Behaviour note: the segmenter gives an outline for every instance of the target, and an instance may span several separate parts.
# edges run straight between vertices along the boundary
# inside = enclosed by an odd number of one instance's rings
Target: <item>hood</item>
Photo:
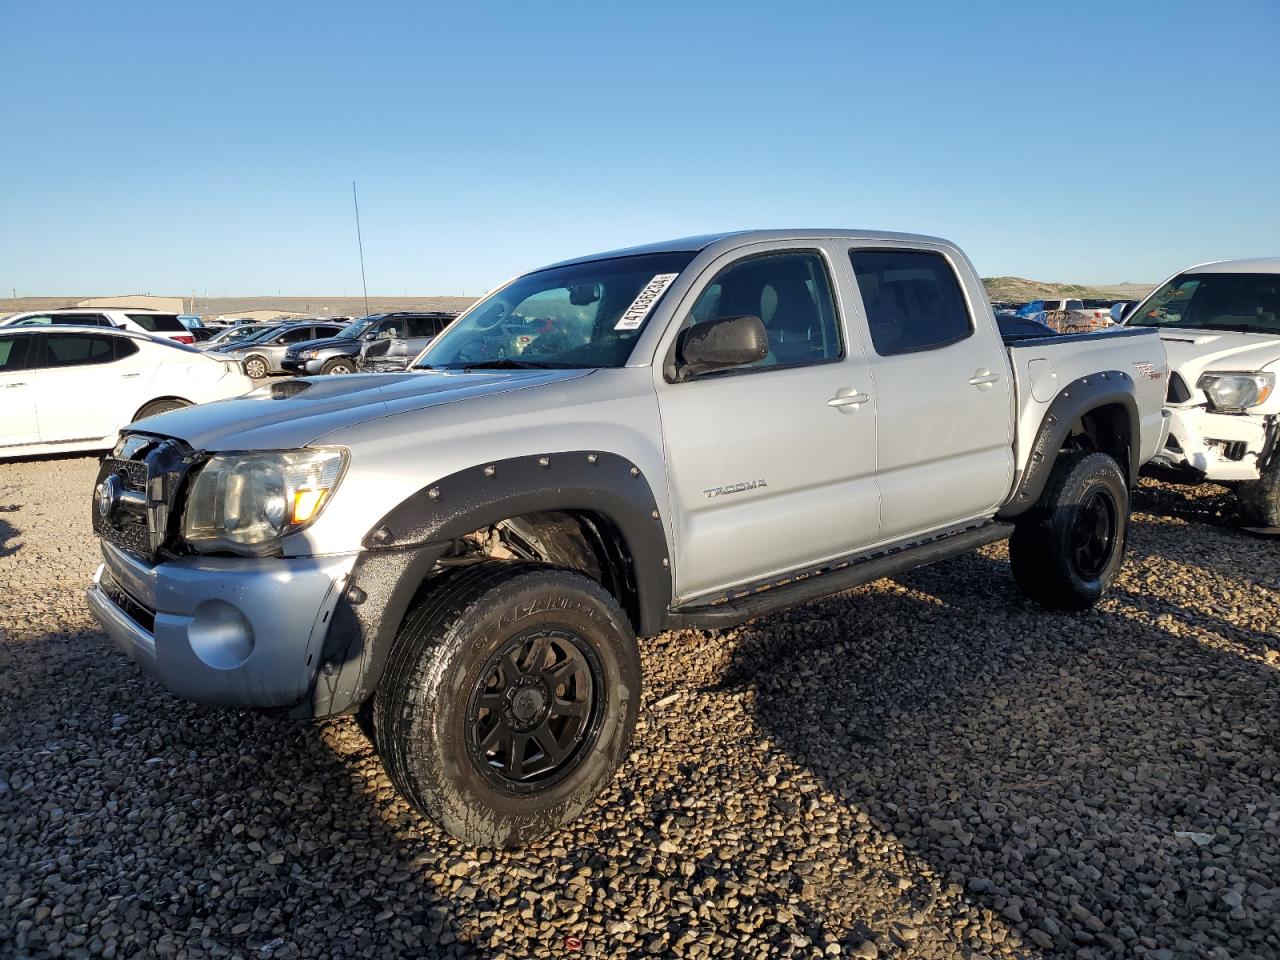
[[[348,346],[358,344],[359,340],[353,337],[328,337],[289,345],[288,353],[297,354],[304,350],[322,348],[333,346]]]
[[[394,414],[406,413],[464,400],[560,383],[588,375],[590,369],[536,370],[350,375],[291,379],[266,385],[240,398],[189,407],[147,419],[146,431],[181,439],[196,449],[206,451],[288,449],[304,446],[336,430]]]
[[[1280,362],[1280,335],[1208,330],[1161,328],[1158,333],[1165,347],[1170,369],[1178,373],[1192,390],[1201,374],[1207,371],[1259,371]]]

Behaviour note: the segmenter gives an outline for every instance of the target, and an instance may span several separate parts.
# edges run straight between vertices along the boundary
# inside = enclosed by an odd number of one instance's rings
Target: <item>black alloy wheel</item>
[[[481,680],[471,695],[468,711],[468,746],[477,769],[496,787],[515,792],[545,788],[570,773],[594,741],[601,712],[599,700],[605,696],[599,661],[584,640],[570,630],[558,628],[537,630],[517,636],[493,654],[482,671]]]
[[[1118,528],[1116,520],[1118,507],[1108,490],[1102,487],[1096,487],[1090,491],[1076,508],[1076,516],[1071,530],[1069,547],[1073,564],[1078,575],[1084,580],[1094,580],[1100,577],[1110,561],[1115,543],[1114,533]]]

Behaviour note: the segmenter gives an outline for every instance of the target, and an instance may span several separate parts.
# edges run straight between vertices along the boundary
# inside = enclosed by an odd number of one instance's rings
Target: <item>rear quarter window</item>
[[[126,313],[127,317],[148,332],[175,333],[187,333],[186,328],[179,320],[177,315],[152,313]]]

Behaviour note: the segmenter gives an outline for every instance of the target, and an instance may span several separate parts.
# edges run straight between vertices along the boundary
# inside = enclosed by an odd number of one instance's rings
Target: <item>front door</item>
[[[715,318],[748,314],[761,317],[769,336],[769,353],[762,362],[681,382],[669,382],[660,362],[654,369],[672,500],[676,506],[675,592],[680,602],[785,573],[841,555],[878,539],[879,499],[875,480],[876,408],[860,338],[849,338],[834,292],[828,253],[808,243],[766,248],[758,255],[731,254],[711,265],[682,308],[683,327]],[[664,354],[676,338],[670,332]]]
[[[882,535],[887,541],[908,538],[993,513],[1007,495],[1013,476],[1013,396],[1005,348],[990,314],[975,324],[969,302],[987,309],[980,291],[974,290],[966,297],[953,265],[941,251],[884,244],[848,252],[869,328],[878,418],[878,478],[882,504]]]

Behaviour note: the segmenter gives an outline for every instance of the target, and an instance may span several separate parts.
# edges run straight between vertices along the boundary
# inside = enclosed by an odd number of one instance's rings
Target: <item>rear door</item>
[[[684,600],[783,574],[874,544],[879,533],[879,502],[875,480],[876,407],[861,338],[846,330],[849,302],[834,282],[831,258],[844,252],[806,241],[731,252],[711,264],[681,305],[680,321],[664,336],[663,356],[671,354],[678,330],[719,317],[749,314],[761,317],[769,336],[770,352],[763,362],[682,382],[669,382],[660,361],[653,366],[671,494],[675,504],[676,594]]]
[[[409,317],[402,345],[394,345],[389,352],[390,356],[405,357],[413,357],[429,344],[436,334],[439,328],[439,323],[436,318],[424,317]]]
[[[28,366],[39,334],[32,332],[0,337],[0,448],[35,443],[40,439],[35,401],[35,372]]]
[[[106,333],[76,332],[43,333],[43,350],[35,380],[35,398],[41,443],[51,443],[96,440],[113,433],[132,418],[133,409],[124,410],[137,394],[136,377],[124,375],[134,372],[118,361],[116,341],[123,338]],[[137,349],[130,342],[125,349]]]
[[[1013,395],[1004,346],[980,290],[965,291],[960,275],[946,250],[870,243],[849,249],[846,262],[852,267],[871,341],[870,361],[878,410],[878,477],[881,500],[882,535],[886,539],[899,540],[993,513],[1007,494],[1013,475]]]

